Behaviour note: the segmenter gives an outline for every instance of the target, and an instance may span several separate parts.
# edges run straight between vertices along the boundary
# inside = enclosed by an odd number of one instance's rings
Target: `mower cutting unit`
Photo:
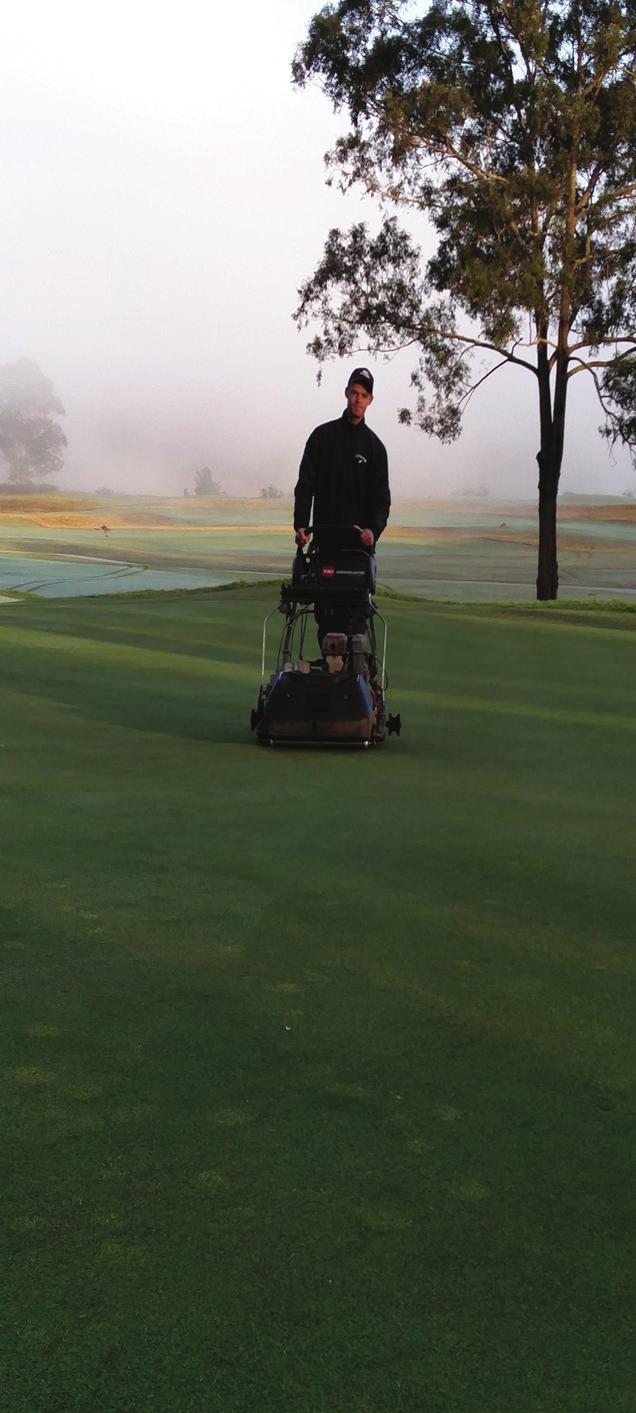
[[[250,718],[260,744],[323,744],[367,747],[380,744],[387,734],[400,734],[401,719],[385,713],[387,626],[372,596],[375,588],[375,557],[361,548],[359,537],[353,529],[315,528],[308,552],[297,551],[291,582],[282,584],[279,605],[266,617],[263,628],[261,684],[258,703]],[[266,681],[267,630],[276,612],[284,616],[275,669]],[[318,624],[321,655],[316,658],[312,643],[315,620]],[[382,626],[382,642],[379,656],[376,640],[376,618]]]

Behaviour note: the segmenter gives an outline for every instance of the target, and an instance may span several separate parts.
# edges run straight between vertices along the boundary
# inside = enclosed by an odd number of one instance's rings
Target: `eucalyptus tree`
[[[308,347],[318,360],[346,356],[362,344],[370,354],[415,348],[418,360],[411,376],[416,406],[398,414],[446,442],[457,438],[468,399],[498,369],[511,366],[536,380],[538,423],[539,545],[537,595],[550,600],[558,594],[557,503],[571,379],[587,376],[600,400],[603,435],[636,446],[636,0],[435,0],[427,6],[402,0],[340,0],[314,16],[292,67],[296,84],[319,83],[336,111],[348,115],[348,127],[326,158],[330,174],[345,190],[356,186],[379,200],[383,219],[375,234],[363,223],[330,232],[318,268],[300,289],[297,322],[319,328]],[[400,226],[395,207],[421,214],[438,238],[433,256],[425,261],[411,234]]]
[[[8,481],[14,485],[26,484],[38,477],[56,474],[62,469],[67,440],[57,420],[65,411],[54,391],[51,382],[31,359],[21,358],[0,368],[0,457],[8,469]]]

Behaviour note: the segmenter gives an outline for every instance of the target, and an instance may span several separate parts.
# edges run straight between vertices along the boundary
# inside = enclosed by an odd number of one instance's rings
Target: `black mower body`
[[[362,674],[345,671],[335,674],[317,666],[306,671],[280,670],[274,674],[264,695],[261,720],[258,727],[259,737],[269,744],[329,742],[333,744],[370,745],[376,738],[378,724],[374,694]]]
[[[385,717],[384,694],[386,687],[385,655],[386,627],[372,596],[375,588],[375,557],[360,546],[359,534],[350,527],[314,527],[312,544],[307,554],[299,550],[293,564],[291,581],[282,585],[278,610],[285,618],[274,672],[265,680],[266,632],[271,613],[264,623],[262,681],[257,705],[250,722],[260,744],[369,746],[381,744],[386,734],[400,731],[400,717]],[[376,616],[384,626],[383,654],[378,660],[375,626]],[[322,655],[316,659],[306,648],[311,643],[317,622]]]

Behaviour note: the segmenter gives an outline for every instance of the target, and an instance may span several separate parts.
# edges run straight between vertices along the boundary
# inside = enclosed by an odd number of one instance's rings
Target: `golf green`
[[[259,684],[261,623],[272,594],[258,588],[195,595],[1,604],[2,1108],[6,1234],[0,1364],[1,1408],[20,1413],[633,1413],[636,1370],[629,1288],[633,1279],[634,1009],[633,815],[636,780],[636,614],[390,602],[390,710],[402,712],[404,733],[375,752],[264,750],[254,744],[247,725]]]

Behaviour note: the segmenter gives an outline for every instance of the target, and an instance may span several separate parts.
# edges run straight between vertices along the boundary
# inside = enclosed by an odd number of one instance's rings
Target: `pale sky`
[[[305,439],[314,425],[340,414],[350,362],[325,367],[322,386],[291,317],[299,284],[314,270],[330,226],[380,220],[372,204],[325,188],[322,155],[344,127],[317,90],[292,90],[290,61],[316,7],[315,0],[248,0],[239,7],[182,0],[180,5],[116,0],[99,10],[76,0],[25,0],[4,16],[0,54],[0,151],[4,212],[0,237],[2,313],[0,364],[25,356],[39,363],[65,405],[69,446],[61,486],[90,490],[100,486],[179,495],[201,465],[209,464],[228,493],[251,494],[270,481],[291,489]],[[410,355],[402,354],[388,366],[375,359],[376,398],[368,420],[387,445],[395,493],[437,495],[483,485],[500,494],[535,497],[537,440],[534,379],[518,371],[496,376],[472,402],[461,440],[449,448],[397,425],[396,410],[409,401]],[[636,485],[629,458],[620,450],[613,461],[595,430],[601,420],[590,382],[576,378],[561,489],[616,493]],[[430,237],[423,223],[417,237],[430,249]]]

